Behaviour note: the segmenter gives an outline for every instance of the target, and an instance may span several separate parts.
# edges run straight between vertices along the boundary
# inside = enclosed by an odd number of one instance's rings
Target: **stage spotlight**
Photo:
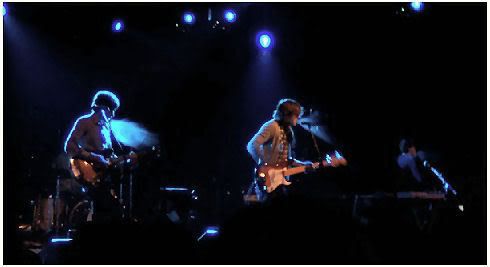
[[[227,22],[231,23],[235,22],[237,17],[236,13],[232,10],[226,10],[224,14],[224,17]]]
[[[2,14],[4,17],[7,13],[7,6],[6,8],[5,3],[2,7]]]
[[[411,2],[411,7],[414,11],[418,12],[423,10],[424,6],[425,5],[421,2],[415,1],[416,2]]]
[[[269,32],[264,31],[258,33],[256,39],[256,43],[259,48],[266,50],[273,48],[274,44],[274,39],[271,33]]]
[[[122,20],[114,20],[112,24],[112,31],[115,32],[122,32],[124,29],[124,24]]]
[[[271,43],[271,39],[269,35],[265,35],[265,34],[260,36],[260,44],[263,48],[267,48],[269,47]]]
[[[189,12],[185,12],[183,16],[183,22],[186,24],[194,24],[195,22],[195,15],[193,13]]]

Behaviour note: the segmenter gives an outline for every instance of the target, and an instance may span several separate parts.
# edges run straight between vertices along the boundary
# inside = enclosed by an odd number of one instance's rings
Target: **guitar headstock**
[[[325,158],[322,162],[323,166],[328,167],[328,166],[333,167],[346,166],[347,164],[347,160],[337,151],[333,152],[335,153],[330,154],[326,154]]]

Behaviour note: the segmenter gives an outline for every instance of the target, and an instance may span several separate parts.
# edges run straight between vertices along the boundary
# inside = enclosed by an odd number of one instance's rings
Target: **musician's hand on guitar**
[[[104,167],[108,167],[110,163],[108,160],[101,155],[93,153],[92,152],[92,156],[94,163],[96,163],[102,165]]]
[[[338,159],[334,158],[332,158],[330,164],[331,167],[338,167],[340,164]]]
[[[325,167],[331,166],[329,167],[335,167],[346,166],[347,164],[347,162],[345,158],[343,157],[338,153],[335,155],[331,155],[327,154],[325,157],[325,160],[322,161],[322,165]]]
[[[307,162],[304,162],[305,167],[306,165],[306,172],[311,172],[313,171],[319,167],[319,163],[313,163],[310,161],[306,161]]]
[[[136,152],[131,151],[128,156],[129,159],[132,164],[134,165],[138,163],[138,154],[134,153]]]

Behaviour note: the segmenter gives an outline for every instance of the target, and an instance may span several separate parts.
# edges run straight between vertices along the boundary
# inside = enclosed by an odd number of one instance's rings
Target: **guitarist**
[[[270,165],[295,166],[307,166],[310,171],[319,167],[319,163],[303,162],[297,160],[292,157],[292,148],[295,143],[292,126],[296,126],[303,112],[302,108],[298,102],[292,99],[281,99],[273,113],[272,119],[264,123],[259,130],[248,143],[247,150],[254,160],[259,165],[266,164]],[[256,196],[259,201],[265,201],[268,197],[262,188],[261,189],[256,179],[255,179],[250,189],[254,189]],[[286,187],[282,186],[274,191],[275,194],[287,194]]]
[[[114,116],[120,105],[120,101],[115,94],[109,91],[98,91],[93,98],[91,106],[91,112],[77,119],[65,142],[64,149],[70,158],[81,159],[106,169],[109,165],[108,157],[113,153],[113,143],[117,144],[116,148],[122,151],[122,148],[115,138],[111,130],[110,121]],[[94,208],[95,212],[93,220],[99,222],[107,222],[112,221],[121,217],[121,213],[120,206],[115,196],[111,190],[111,185],[106,182],[93,187],[89,187],[89,192],[94,202]]]

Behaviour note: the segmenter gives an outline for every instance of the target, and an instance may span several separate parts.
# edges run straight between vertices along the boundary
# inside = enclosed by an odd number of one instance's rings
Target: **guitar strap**
[[[117,144],[117,147],[119,154],[125,153],[122,146],[115,136],[113,131],[112,126],[111,120],[106,117],[104,112],[102,112],[103,116],[103,118],[101,118],[97,124],[101,125],[104,124],[108,127],[111,141],[112,144]],[[114,152],[114,145],[112,145],[112,149]]]

